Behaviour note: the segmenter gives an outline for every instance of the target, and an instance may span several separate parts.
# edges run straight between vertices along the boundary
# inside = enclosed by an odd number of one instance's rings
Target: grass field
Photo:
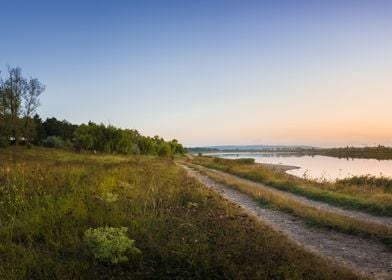
[[[141,156],[126,157],[120,156],[81,154],[60,150],[14,148],[0,150],[0,279],[204,279],[208,278],[245,279],[357,279],[350,271],[337,267],[291,243],[279,233],[243,214],[235,207],[187,176],[171,159]],[[83,238],[87,230],[106,226],[128,228],[127,235],[141,252],[140,256],[118,264],[113,264],[96,259]]]
[[[266,189],[262,189],[239,179],[233,178],[224,174],[220,174],[206,169],[199,166],[191,165],[203,174],[211,178],[215,181],[234,188],[251,196],[259,202],[261,207],[266,207],[277,210],[283,211],[304,219],[307,223],[312,225],[334,229],[345,233],[376,238],[392,248],[391,239],[392,241],[392,230],[387,226],[360,220],[351,217],[340,215],[342,214],[324,211],[316,207],[307,205],[284,195],[285,194],[274,193]]]
[[[262,165],[249,163],[245,161],[230,160],[218,158],[197,156],[193,158],[191,162],[210,168],[222,171],[271,186],[281,190],[301,195],[313,199],[322,201],[349,209],[355,209],[360,210],[378,215],[392,216],[392,200],[391,179],[385,179],[376,180],[375,178],[363,177],[355,178],[334,183],[324,182],[317,182],[296,177],[277,170],[272,169]]]

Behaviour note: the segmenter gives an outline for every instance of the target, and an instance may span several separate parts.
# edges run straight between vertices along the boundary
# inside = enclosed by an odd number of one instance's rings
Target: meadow
[[[150,156],[123,156],[86,153],[40,148],[16,148],[0,149],[0,279],[207,279],[357,279],[356,275],[344,268],[340,268],[292,243],[283,235],[256,221],[225,200],[190,177],[171,158]],[[94,230],[107,228],[121,229],[122,241],[133,247],[129,252],[112,250],[108,253],[125,254],[113,262],[98,258],[86,237],[95,238]],[[107,248],[98,248],[100,253],[106,253]],[[101,245],[93,239],[94,246]]]
[[[230,176],[224,173],[220,173],[195,165],[189,165],[192,167],[215,181],[231,187],[249,195],[255,199],[261,207],[285,212],[305,220],[306,224],[310,226],[316,226],[322,228],[333,229],[333,230],[369,238],[374,238],[392,248],[392,229],[385,225],[362,220],[330,211],[326,211],[321,208],[314,205],[309,205],[303,202],[297,200],[289,196],[285,193],[274,192],[266,188],[264,189],[241,179]]]
[[[202,156],[193,157],[190,162],[214,169],[222,171],[247,179],[257,182],[260,182],[277,189],[304,196],[311,199],[322,201],[338,206],[349,209],[359,210],[377,215],[386,216],[392,216],[392,179],[388,178],[362,177],[355,177],[335,182],[318,182],[293,176],[283,172],[279,169],[269,168],[260,164],[254,164],[254,161],[244,159],[238,160],[232,160]]]

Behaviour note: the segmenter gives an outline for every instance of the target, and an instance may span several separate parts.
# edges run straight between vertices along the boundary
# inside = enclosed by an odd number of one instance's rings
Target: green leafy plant
[[[118,199],[118,195],[116,194],[111,193],[113,192],[106,192],[104,193],[99,197],[100,199],[109,203],[116,202]]]
[[[65,143],[61,137],[57,136],[48,136],[47,138],[43,140],[43,145],[44,147],[53,148],[63,148],[65,145]]]
[[[95,258],[101,261],[105,262],[109,262],[115,264],[128,261],[127,255],[134,257],[142,253],[140,250],[133,245],[135,241],[128,238],[126,234],[128,229],[125,227],[116,228],[112,227],[102,227],[94,229],[91,228],[85,231],[84,235],[84,239]]]

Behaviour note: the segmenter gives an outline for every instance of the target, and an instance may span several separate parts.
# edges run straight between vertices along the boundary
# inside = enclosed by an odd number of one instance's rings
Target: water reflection
[[[214,154],[214,156],[231,159],[242,158],[254,158],[257,163],[276,164],[300,167],[286,172],[290,174],[301,177],[305,177],[318,180],[324,180],[331,181],[357,175],[368,175],[392,177],[392,160],[359,159],[343,158],[338,158],[316,155],[310,155],[295,153],[222,153],[218,154]]]

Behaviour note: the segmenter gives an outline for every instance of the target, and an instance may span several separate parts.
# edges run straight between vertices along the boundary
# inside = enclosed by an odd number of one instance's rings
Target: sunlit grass
[[[170,159],[140,156],[127,157],[84,154],[56,150],[20,149],[0,150],[0,279],[174,279],[204,279],[208,278],[243,279],[356,279],[351,272],[333,265],[289,242],[285,237],[245,215],[229,203],[221,199],[214,193],[192,179]],[[85,232],[89,229],[108,227],[117,228],[127,227],[127,235],[141,252],[140,258],[113,265],[103,262],[96,258],[85,240]]]
[[[359,235],[367,237],[374,237],[390,246],[389,241],[392,237],[392,228],[382,225],[364,221],[334,213],[328,212],[312,206],[308,206],[291,198],[279,193],[273,192],[267,189],[263,189],[238,179],[197,166],[193,165],[191,166],[216,181],[237,189],[248,194],[258,201],[262,207],[266,207],[290,213],[301,218],[305,219],[307,223],[314,225],[330,228],[346,233]]]
[[[219,170],[274,187],[281,190],[305,196],[309,198],[326,202],[335,205],[350,209],[356,209],[379,215],[392,216],[392,194],[387,186],[378,184],[371,184],[375,181],[366,181],[362,180],[347,182],[342,181],[337,183],[321,182],[317,182],[296,177],[274,169],[258,164],[248,164],[226,159],[199,156],[192,159],[191,162],[207,167]]]

